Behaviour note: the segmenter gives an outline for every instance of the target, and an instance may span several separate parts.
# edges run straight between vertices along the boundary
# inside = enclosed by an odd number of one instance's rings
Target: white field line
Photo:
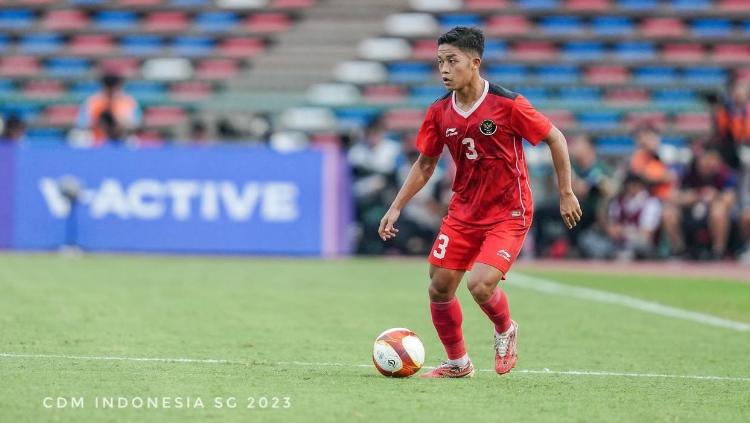
[[[547,369],[536,370],[532,369],[514,369],[512,374],[547,375],[583,376],[645,378],[681,379],[750,382],[750,377],[738,377],[703,375],[690,375],[647,373],[636,373],[601,371],[570,370],[566,371],[559,371]],[[34,358],[80,360],[112,361],[149,362],[176,363],[214,364],[248,365],[252,363],[235,360],[213,359],[169,358],[157,358],[110,356],[88,356],[49,354],[0,353],[0,357],[7,358]],[[286,366],[366,368],[372,367],[372,364],[352,364],[329,362],[310,362],[292,361],[290,362],[277,362],[272,364]],[[479,369],[480,372],[494,372],[494,369]],[[434,368],[425,365],[424,369],[430,369]]]
[[[702,324],[745,332],[750,331],[750,323],[735,321],[707,314],[665,305],[620,294],[589,288],[569,285],[546,279],[519,274],[513,274],[506,282],[514,286],[529,289],[548,294],[564,296],[603,303],[614,304],[653,314],[701,323]]]

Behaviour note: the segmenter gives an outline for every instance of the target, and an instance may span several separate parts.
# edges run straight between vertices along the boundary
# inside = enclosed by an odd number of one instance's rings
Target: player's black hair
[[[483,33],[480,29],[458,26],[441,35],[438,39],[438,45],[449,44],[458,48],[464,51],[469,51],[477,53],[481,59],[484,51],[484,43],[485,39]]]

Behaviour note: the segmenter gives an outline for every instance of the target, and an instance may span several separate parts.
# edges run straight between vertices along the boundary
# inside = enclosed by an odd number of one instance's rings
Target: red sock
[[[441,303],[431,302],[430,307],[433,323],[437,331],[439,337],[446,350],[449,359],[457,359],[462,357],[466,354],[466,350],[461,327],[462,321],[462,313],[459,300],[455,297],[449,301]]]
[[[496,331],[499,333],[504,333],[511,327],[511,318],[507,296],[502,289],[497,287],[488,301],[480,305],[480,307],[495,325]]]

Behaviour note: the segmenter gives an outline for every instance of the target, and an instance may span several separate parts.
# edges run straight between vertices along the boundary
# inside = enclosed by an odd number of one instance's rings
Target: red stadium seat
[[[565,6],[568,10],[573,11],[602,11],[607,10],[611,6],[609,0],[568,0]]]
[[[102,73],[109,71],[115,72],[127,78],[131,78],[137,75],[140,70],[140,62],[138,59],[130,57],[118,57],[116,58],[106,58],[99,61],[98,66],[99,72]]]
[[[549,110],[544,113],[554,125],[560,129],[570,129],[576,126],[576,120],[575,116],[572,111],[568,110]]]
[[[556,58],[558,54],[558,50],[551,42],[545,41],[525,41],[516,43],[512,49],[510,54],[515,60],[528,61],[550,60]]]
[[[23,56],[7,56],[3,57],[0,57],[0,76],[21,77],[35,76],[40,72],[40,66],[38,61],[35,57]]]
[[[151,6],[158,5],[165,2],[163,0],[119,0],[117,3],[122,6]]]
[[[750,8],[750,0],[723,0],[719,2],[718,7],[719,10],[726,11],[747,12]]]
[[[617,105],[639,105],[648,103],[650,99],[649,91],[644,88],[616,88],[608,91],[605,95],[605,102]]]
[[[465,8],[469,10],[498,10],[504,8],[508,6],[508,0],[465,0],[464,3]]]
[[[198,62],[195,73],[195,76],[200,79],[215,80],[221,80],[231,78],[235,76],[239,73],[240,67],[237,61],[232,59],[209,59]]]
[[[585,70],[584,79],[587,83],[596,84],[619,84],[626,83],[630,78],[629,72],[626,68],[621,66],[601,65],[595,65],[597,66],[592,66]]]
[[[291,25],[291,21],[288,15],[281,13],[263,13],[261,14],[253,14],[248,16],[245,22],[245,29],[255,33],[264,33],[284,31],[288,29]]]
[[[60,104],[48,106],[45,111],[42,119],[45,124],[53,126],[72,126],[76,121],[78,114],[79,106],[75,104]]]
[[[364,88],[363,97],[366,102],[375,104],[398,103],[404,100],[407,96],[406,90],[403,87],[395,85],[380,85],[376,86],[369,86]]]
[[[227,56],[247,58],[257,55],[265,50],[265,45],[261,39],[255,38],[236,37],[225,39],[218,48],[220,54]]]
[[[658,128],[665,128],[667,121],[667,115],[663,112],[656,111],[654,112],[631,112],[626,114],[624,125],[630,130],[634,130],[639,127],[645,125],[649,125]]]
[[[65,88],[60,80],[34,80],[27,82],[23,89],[24,96],[30,98],[51,99],[59,97],[65,92]]]
[[[69,48],[72,53],[82,55],[101,55],[111,53],[115,47],[111,36],[105,35],[77,35],[72,38],[69,44]]]
[[[750,81],[750,67],[742,67],[744,68],[740,68],[736,69],[735,74],[736,78],[740,81]]]
[[[490,17],[485,24],[487,34],[491,36],[501,36],[523,35],[533,31],[533,25],[526,16],[520,15],[502,15]]]
[[[174,106],[154,106],[147,109],[144,114],[144,125],[150,127],[166,127],[184,124],[187,120],[187,114],[183,108]]]
[[[412,58],[420,60],[436,60],[437,41],[433,39],[427,40],[418,40],[414,42],[412,50]]]
[[[690,132],[700,132],[705,133],[709,132],[712,124],[711,118],[709,112],[692,112],[690,113],[686,113],[678,114],[675,118],[674,127],[677,131]]]
[[[419,128],[424,118],[425,112],[421,109],[391,109],[385,113],[384,118],[385,125],[388,130],[415,130]]]
[[[144,23],[145,29],[152,31],[161,31],[165,32],[180,31],[187,29],[189,22],[188,18],[185,13],[174,11],[168,11],[164,12],[155,12],[146,16]]]
[[[315,0],[274,0],[270,6],[272,8],[306,8],[311,6],[315,4]]]
[[[676,43],[672,44],[665,44],[662,50],[662,59],[669,61],[699,62],[705,60],[705,51],[703,45],[699,43]]]
[[[213,92],[211,84],[203,81],[185,81],[173,84],[170,90],[170,96],[176,100],[202,100],[211,96]]]
[[[50,10],[42,19],[41,24],[45,29],[56,30],[78,30],[87,27],[89,23],[89,17],[81,10]]]
[[[715,45],[713,50],[712,59],[717,62],[746,62],[750,60],[750,46],[747,44],[739,44],[733,43],[731,44],[719,44]]]
[[[652,37],[656,38],[661,37],[680,37],[685,35],[687,31],[685,26],[682,20],[676,18],[666,17],[658,17],[654,18],[645,18],[639,27],[641,34],[647,37]]]

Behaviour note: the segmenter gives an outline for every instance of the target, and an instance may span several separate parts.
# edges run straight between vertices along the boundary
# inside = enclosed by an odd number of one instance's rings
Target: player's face
[[[478,68],[481,60],[478,56],[467,53],[456,47],[449,44],[443,44],[438,47],[438,54],[437,63],[441,78],[445,87],[450,90],[459,90],[469,84]]]

